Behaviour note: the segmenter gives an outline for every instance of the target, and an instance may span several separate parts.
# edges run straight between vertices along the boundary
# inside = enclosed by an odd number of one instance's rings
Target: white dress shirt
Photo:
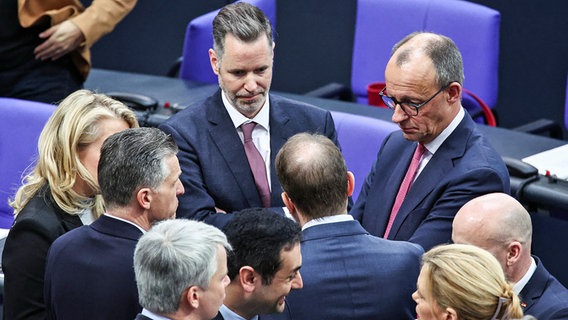
[[[270,106],[267,92],[266,95],[267,98],[263,106],[254,118],[250,119],[243,115],[233,107],[225,95],[224,91],[222,91],[222,99],[224,106],[228,113],[241,140],[244,141],[244,136],[240,126],[245,123],[252,122],[256,122],[257,124],[253,130],[252,135],[253,143],[260,153],[265,163],[269,188],[271,189],[270,158],[271,160],[270,139],[269,114]]]

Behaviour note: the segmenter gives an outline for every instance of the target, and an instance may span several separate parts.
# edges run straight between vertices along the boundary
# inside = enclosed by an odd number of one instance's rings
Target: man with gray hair
[[[493,193],[478,197],[468,202],[459,210],[454,219],[452,237],[453,243],[470,244],[483,248],[493,254],[502,266],[507,280],[514,283],[513,291],[521,297],[523,312],[541,319],[568,319],[568,290],[553,276],[549,273],[538,257],[531,255],[532,235],[532,225],[530,216],[526,209],[514,198],[504,193]]]
[[[224,233],[218,229],[205,223],[183,219],[162,221],[141,237],[136,247],[134,255],[134,268],[139,295],[139,300],[144,309],[141,314],[137,315],[136,320],[169,319],[186,319],[209,320],[215,317],[225,297],[225,289],[230,280],[227,274],[227,252],[232,249]]]
[[[177,196],[185,192],[179,178],[181,172],[176,154],[178,150],[172,138],[156,128],[134,128],[111,135],[102,145],[98,167],[98,179],[107,212],[91,224],[72,230],[56,240],[50,250],[46,267],[44,293],[48,319],[133,319],[141,310],[135,281],[132,258],[137,241],[155,222],[174,218],[177,206]]]
[[[161,125],[161,129],[173,136],[180,148],[181,178],[188,195],[180,197],[178,216],[204,221],[222,228],[234,215],[230,213],[253,207],[270,207],[282,215],[284,205],[280,196],[282,190],[275,173],[274,164],[275,155],[288,138],[296,133],[306,131],[322,133],[338,144],[335,128],[330,112],[304,103],[269,94],[272,77],[274,50],[273,31],[269,20],[259,8],[244,2],[239,2],[223,7],[213,21],[213,48],[209,50],[209,59],[213,71],[218,77],[220,90],[204,101],[200,101],[173,116]]]

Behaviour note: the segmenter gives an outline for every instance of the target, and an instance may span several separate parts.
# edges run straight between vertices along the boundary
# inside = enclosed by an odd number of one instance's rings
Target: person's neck
[[[246,319],[251,319],[258,314],[255,310],[256,303],[252,303],[249,299],[249,295],[243,291],[237,279],[236,282],[231,282],[226,288],[226,296],[223,302],[224,305],[232,311],[242,317]]]
[[[107,214],[126,220],[135,224],[146,231],[150,230],[151,224],[146,213],[143,211],[141,211],[126,207],[121,208],[114,208],[107,210]]]
[[[528,271],[532,263],[532,258],[530,254],[526,255],[528,256],[523,256],[521,260],[517,262],[517,263],[513,268],[508,280],[514,283],[516,283],[520,281],[525,275]]]

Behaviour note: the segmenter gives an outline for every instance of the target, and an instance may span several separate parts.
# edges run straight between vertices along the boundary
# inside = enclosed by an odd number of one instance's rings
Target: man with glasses
[[[396,44],[385,71],[386,86],[379,94],[388,107],[393,110],[392,121],[398,124],[401,130],[393,133],[386,138],[356,202],[350,213],[372,234],[389,239],[410,241],[422,245],[426,251],[434,246],[451,240],[453,218],[460,207],[472,198],[492,192],[509,192],[509,178],[507,170],[500,156],[476,128],[471,118],[464,110],[461,104],[461,97],[464,75],[461,54],[453,41],[445,36],[426,32],[418,32],[409,35]]]

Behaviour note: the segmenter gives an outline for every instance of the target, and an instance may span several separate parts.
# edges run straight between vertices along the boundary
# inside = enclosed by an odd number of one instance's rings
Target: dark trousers
[[[8,97],[57,104],[68,95],[77,90],[82,88],[83,82],[79,76],[69,56],[65,56],[55,61],[48,60],[42,61],[34,59],[14,69],[4,71],[0,71],[0,97]]]

